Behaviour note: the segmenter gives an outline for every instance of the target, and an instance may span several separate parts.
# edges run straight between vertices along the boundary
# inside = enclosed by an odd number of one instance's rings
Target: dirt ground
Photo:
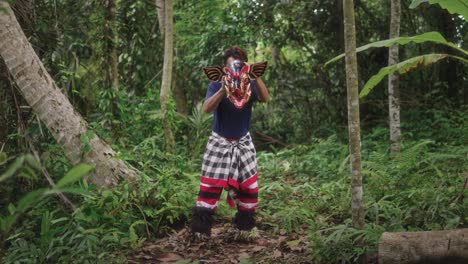
[[[269,230],[258,229],[256,239],[250,242],[242,242],[234,239],[232,234],[234,229],[228,221],[215,224],[212,230],[211,238],[207,241],[201,242],[192,242],[190,238],[189,228],[185,227],[163,238],[153,241],[145,243],[142,248],[127,257],[129,263],[313,263],[309,253],[308,241],[306,241],[306,235],[302,232],[286,235],[275,235]]]

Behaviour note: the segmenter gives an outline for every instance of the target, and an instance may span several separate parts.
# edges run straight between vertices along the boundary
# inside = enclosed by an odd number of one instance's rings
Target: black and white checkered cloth
[[[213,131],[207,144],[203,159],[202,172],[202,176],[214,179],[227,180],[231,178],[239,183],[241,183],[257,173],[256,152],[249,132],[237,141],[230,141]]]

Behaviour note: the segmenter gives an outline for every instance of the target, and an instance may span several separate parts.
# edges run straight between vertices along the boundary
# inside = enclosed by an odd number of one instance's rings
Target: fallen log
[[[378,250],[378,264],[385,264],[396,263],[403,264],[412,264],[423,263],[427,264],[444,263],[451,263],[455,264],[459,263],[468,264],[468,229],[458,229],[456,230],[437,231],[415,232],[394,232],[396,233],[384,232],[379,241]]]

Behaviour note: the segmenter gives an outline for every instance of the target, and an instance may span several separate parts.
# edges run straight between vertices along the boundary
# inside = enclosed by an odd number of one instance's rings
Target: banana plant
[[[416,8],[418,6],[422,3],[427,2],[432,5],[433,4],[437,4],[442,8],[446,9],[449,13],[453,14],[456,13],[462,15],[465,19],[468,18],[468,2],[465,0],[413,0],[409,7],[412,9]]]
[[[465,63],[468,63],[468,52],[455,44],[446,40],[439,32],[428,32],[419,35],[408,37],[400,37],[374,42],[360,47],[356,49],[356,52],[364,51],[371,48],[382,47],[389,47],[395,45],[395,44],[404,45],[411,43],[422,43],[429,42],[447,46],[455,50],[462,55],[458,56],[449,54],[427,54],[411,58],[394,65],[391,65],[380,69],[378,73],[372,76],[366,83],[358,96],[361,98],[365,97],[385,76],[397,72],[400,74],[404,74],[412,70],[422,66],[426,66],[437,62],[443,59],[448,58],[459,60]],[[464,0],[413,0],[409,8],[414,8],[424,2],[429,2],[429,4],[438,4],[443,8],[447,9],[449,13],[462,15],[465,20],[468,15],[468,4],[466,4]],[[333,58],[325,63],[325,66],[344,57],[344,53]]]

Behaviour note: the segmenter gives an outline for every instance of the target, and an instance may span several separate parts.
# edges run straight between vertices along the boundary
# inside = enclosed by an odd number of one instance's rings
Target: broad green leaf
[[[376,75],[372,76],[369,80],[365,85],[363,89],[360,93],[360,98],[365,97],[384,77],[397,71],[400,74],[404,74],[412,70],[421,66],[426,66],[434,63],[440,60],[445,58],[450,57],[464,61],[468,63],[465,59],[459,57],[453,56],[446,54],[426,54],[428,55],[423,55],[411,58],[402,62],[386,67],[382,68]]]
[[[428,0],[413,0],[409,7],[409,8],[413,9],[420,5],[421,3],[428,2]]]
[[[33,155],[29,154],[28,154],[26,155],[25,156],[25,160],[29,165],[35,169],[40,171],[42,168],[38,161],[37,161]]]
[[[30,192],[23,197],[21,199],[18,203],[16,210],[18,212],[23,212],[33,204],[39,200],[39,199],[44,193],[46,189],[40,189]]]
[[[0,165],[7,160],[8,157],[6,153],[5,152],[1,152],[0,150]]]
[[[93,168],[91,165],[82,163],[76,166],[69,171],[63,178],[59,180],[54,188],[55,189],[59,189],[67,185],[75,182],[79,180],[90,172]]]
[[[19,233],[16,233],[8,237],[5,241],[9,241],[21,236],[22,235],[24,234],[21,232],[17,232]]]
[[[396,44],[404,45],[412,42],[417,43],[430,42],[445,45],[454,48],[462,53],[466,56],[468,56],[468,52],[458,47],[454,44],[448,41],[438,32],[428,32],[420,35],[409,37],[401,37],[370,43],[366,45],[360,47],[356,49],[356,52],[360,52],[366,50],[370,48],[383,47],[388,47],[392,46]],[[340,59],[344,57],[344,53],[337,56],[325,63],[325,66]]]
[[[65,187],[64,189],[63,187],[59,189],[54,189],[48,190],[45,194],[50,195],[48,194],[64,193],[68,193],[77,194],[90,197],[92,194],[93,193],[85,189],[81,188]]]
[[[0,182],[1,182],[9,178],[23,165],[24,161],[24,156],[20,156],[22,157],[17,158],[13,164],[9,166],[6,172],[1,175],[0,176]]]
[[[10,215],[2,219],[0,219],[0,231],[5,234],[9,233],[9,231],[16,222],[18,217],[18,214],[13,214],[15,215]]]
[[[16,212],[16,206],[15,208],[14,204],[10,203],[8,206],[8,210],[11,216],[12,215]]]
[[[55,219],[50,222],[53,224],[54,224],[65,221],[69,219],[68,217],[60,217],[62,218]]]
[[[410,6],[411,9],[415,8],[424,2],[428,2],[431,4],[439,4],[441,8],[446,9],[449,13],[454,14],[459,14],[463,16],[465,20],[468,18],[468,1],[464,0],[413,0]]]

